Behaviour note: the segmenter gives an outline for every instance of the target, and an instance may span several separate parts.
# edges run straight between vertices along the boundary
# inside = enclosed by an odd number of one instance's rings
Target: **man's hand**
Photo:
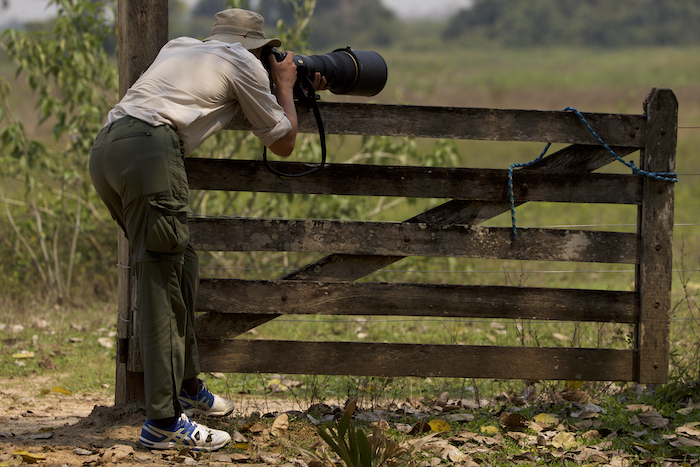
[[[269,60],[271,71],[271,76],[273,83],[279,87],[282,87],[292,89],[297,80],[297,68],[293,61],[294,53],[287,50],[285,59],[279,63],[271,53],[267,58]]]
[[[297,76],[297,68],[293,61],[294,53],[287,50],[285,59],[281,62],[277,62],[273,55],[268,57],[271,67],[271,78],[276,87],[273,92],[277,98],[278,102],[284,110],[287,117],[292,125],[292,129],[283,137],[271,144],[268,148],[275,154],[282,157],[288,157],[294,149],[296,137],[298,130],[298,121],[293,96],[293,88],[296,82]],[[313,77],[313,82],[315,90],[323,90],[328,89],[326,79],[317,71]]]
[[[322,76],[321,76],[320,72],[317,71],[314,76],[313,81],[313,85],[315,90],[319,91],[321,90],[325,90],[329,89],[329,86],[327,85],[326,78]]]

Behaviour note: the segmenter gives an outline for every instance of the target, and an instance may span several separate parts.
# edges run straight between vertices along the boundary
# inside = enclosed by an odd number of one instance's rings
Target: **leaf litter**
[[[597,402],[581,388],[566,388],[533,397],[531,392],[514,404],[514,394],[503,395],[485,404],[439,397],[434,400],[395,403],[355,409],[352,418],[365,432],[380,433],[413,453],[417,466],[455,465],[470,466],[564,463],[580,464],[586,467],[663,465],[671,467],[697,465],[700,454],[700,410],[691,398],[672,411],[660,405],[631,403],[617,407],[618,413],[609,416],[610,409]],[[218,452],[205,454],[184,450],[148,451],[135,441],[145,416],[141,408],[109,406],[109,401],[89,399],[82,404],[91,412],[64,423],[53,415],[61,401],[81,402],[84,396],[54,387],[47,392],[45,383],[33,393],[58,400],[49,407],[28,409],[19,395],[13,396],[11,408],[0,405],[0,467],[31,463],[88,466],[121,463],[184,464],[218,464],[313,465],[297,446],[325,454],[329,466],[339,460],[317,434],[318,427],[335,424],[344,410],[343,403],[313,404],[305,411],[295,409],[244,413],[222,420],[200,420],[214,428],[226,430],[233,435],[231,444]],[[13,422],[33,419],[51,422],[28,432],[14,429]],[[675,416],[684,423],[674,425]]]

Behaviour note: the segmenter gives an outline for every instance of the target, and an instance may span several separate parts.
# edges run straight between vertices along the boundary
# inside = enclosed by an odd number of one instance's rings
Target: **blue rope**
[[[589,131],[608,152],[619,161],[632,170],[632,174],[647,176],[659,180],[673,183],[678,182],[678,175],[674,172],[650,172],[640,169],[632,162],[627,162],[613,151],[594,130],[583,115],[576,109],[571,107],[567,107],[562,111],[570,111],[574,112]],[[508,181],[512,226],[513,238],[517,240],[517,232],[515,216],[515,206],[513,184],[513,172],[514,168],[528,167],[538,161],[544,156],[552,143],[547,143],[541,154],[535,159],[527,163],[513,164],[509,167],[508,176]]]
[[[509,169],[508,174],[508,180],[509,194],[511,214],[512,224],[512,228],[513,238],[517,240],[517,232],[515,216],[515,206],[513,184],[513,169],[515,168],[526,167],[533,164],[541,159],[546,153],[551,145],[551,143],[547,143],[544,149],[540,155],[535,159],[529,162],[525,163],[520,163],[512,164]]]

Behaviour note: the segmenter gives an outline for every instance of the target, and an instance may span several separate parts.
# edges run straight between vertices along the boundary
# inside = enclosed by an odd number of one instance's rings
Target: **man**
[[[229,434],[191,421],[188,415],[225,416],[235,409],[232,402],[211,393],[197,377],[200,371],[194,327],[194,307],[198,275],[198,258],[189,242],[188,215],[188,185],[183,160],[206,139],[225,127],[237,113],[242,112],[251,124],[255,135],[276,155],[287,157],[294,148],[298,125],[293,98],[296,70],[290,51],[283,62],[270,59],[270,76],[262,65],[262,46],[281,46],[279,38],[265,39],[263,18],[257,13],[239,9],[229,9],[216,14],[211,36],[203,41],[183,37],[167,42],[149,67],[108,115],[107,123],[96,139],[90,158],[90,175],[97,192],[129,239],[137,278],[139,340],[145,380],[146,417],[139,441],[150,449],[168,449],[180,444],[200,450],[217,450],[231,441]],[[313,83],[320,89],[325,89],[325,80],[317,72]],[[270,90],[270,77],[276,86]]]

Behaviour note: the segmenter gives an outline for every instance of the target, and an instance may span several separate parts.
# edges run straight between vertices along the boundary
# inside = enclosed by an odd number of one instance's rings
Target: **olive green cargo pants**
[[[138,334],[145,382],[146,416],[152,419],[161,419],[178,415],[181,410],[177,396],[184,380],[197,376],[200,371],[196,340],[194,333],[194,306],[198,277],[198,261],[196,253],[189,244],[189,230],[187,221],[189,189],[178,134],[168,125],[154,127],[133,117],[125,117],[106,126],[97,137],[90,155],[90,175],[97,192],[129,239],[131,255],[134,259],[137,285]]]

